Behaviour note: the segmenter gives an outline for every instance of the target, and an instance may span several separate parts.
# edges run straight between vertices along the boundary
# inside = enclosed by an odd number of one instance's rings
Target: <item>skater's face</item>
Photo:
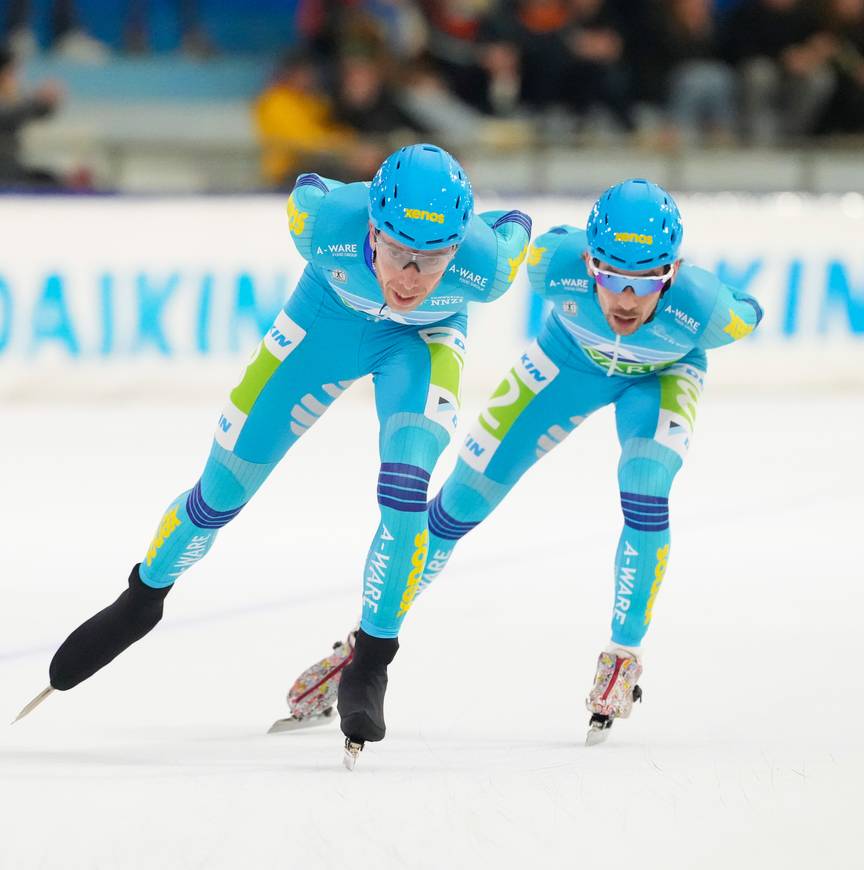
[[[387,305],[393,310],[405,312],[415,309],[435,289],[456,252],[456,246],[427,251],[417,251],[401,244],[380,231],[370,228],[370,240],[375,256],[375,269]]]
[[[674,281],[680,261],[654,269],[642,271],[628,271],[619,269],[607,263],[591,258],[587,250],[584,255],[588,272],[594,277],[598,303],[612,330],[618,335],[627,336],[632,334],[652,317],[663,289]]]

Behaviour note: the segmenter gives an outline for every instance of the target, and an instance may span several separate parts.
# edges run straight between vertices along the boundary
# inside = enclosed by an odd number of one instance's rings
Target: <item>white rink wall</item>
[[[285,196],[191,198],[5,198],[0,201],[4,256],[0,260],[0,397],[20,400],[95,395],[193,398],[220,395],[239,376],[247,356],[294,284],[304,266],[290,239],[283,211]],[[864,196],[853,192],[841,197],[811,197],[792,193],[760,198],[723,195],[681,197],[685,223],[684,257],[719,273],[731,284],[756,295],[767,312],[760,331],[741,346],[712,353],[710,378],[713,385],[792,391],[864,387],[864,219]],[[488,393],[530,336],[542,313],[522,276],[508,296],[491,306],[476,306],[472,315],[466,394]],[[536,235],[559,223],[583,224],[591,204],[588,199],[485,199],[479,208],[518,207],[533,215]]]

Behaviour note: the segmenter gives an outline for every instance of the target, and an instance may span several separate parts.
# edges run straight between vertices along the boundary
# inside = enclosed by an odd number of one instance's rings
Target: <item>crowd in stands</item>
[[[48,117],[54,113],[64,97],[63,87],[55,82],[44,82],[29,92],[23,92],[19,78],[17,61],[10,50],[0,48],[0,189],[21,189],[45,191],[56,190],[65,186],[62,180],[49,170],[29,166],[21,161],[19,136],[22,129],[32,121]]]
[[[820,137],[864,135],[864,0],[161,0],[5,0],[6,41],[16,55],[52,49],[86,61],[159,44],[160,21],[169,23],[175,51],[207,56],[228,50],[213,38],[216,11],[222,19],[254,14],[264,21],[289,18],[290,45],[254,108],[256,130],[262,144],[264,177],[273,185],[287,184],[299,167],[315,164],[341,178],[363,178],[398,141],[427,136],[457,147],[475,142],[506,148],[536,142],[623,141],[669,149],[683,147],[796,145]],[[0,175],[11,170],[19,127],[52,112],[62,92],[52,85],[27,95],[15,83],[13,55],[3,54],[6,84],[0,87]],[[108,28],[108,14],[92,18],[100,3],[114,11],[113,28],[132,37],[112,40],[86,24],[95,20]],[[34,38],[33,7],[42,7],[43,30]]]
[[[299,46],[288,54],[271,87],[261,97],[256,108],[261,136],[268,148],[267,173],[273,183],[290,176],[304,152],[326,152],[343,174],[363,176],[392,142],[381,142],[381,134],[395,131],[451,137],[502,136],[528,123],[532,133],[574,140],[597,131],[671,148],[686,145],[795,145],[812,136],[864,133],[864,0],[298,0]]]
[[[181,52],[194,57],[207,57],[218,50],[218,36],[224,35],[220,22],[227,22],[230,35],[232,20],[241,24],[233,29],[240,32],[239,47],[228,38],[222,47],[227,50],[242,48],[267,50],[267,39],[246,45],[242,41],[243,25],[250,19],[266,20],[269,16],[274,18],[273,34],[282,32],[275,26],[276,18],[295,17],[297,0],[0,0],[0,26],[3,40],[20,60],[43,51],[53,52],[68,60],[86,63],[105,63],[115,54],[135,54]],[[207,34],[208,26],[220,33]]]

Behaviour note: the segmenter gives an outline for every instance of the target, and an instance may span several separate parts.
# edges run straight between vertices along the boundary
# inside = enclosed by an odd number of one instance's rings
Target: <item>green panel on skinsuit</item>
[[[430,342],[428,346],[431,364],[431,371],[430,382],[434,385],[447,391],[458,399],[460,395],[461,379],[464,363],[462,355],[454,348],[446,344],[434,342]]]
[[[661,363],[637,363],[618,360],[615,364],[615,374],[628,375],[644,375],[656,372],[675,364],[677,361],[673,361]],[[612,363],[611,359],[602,353],[590,347],[582,345],[581,349],[590,360],[608,372]]]
[[[267,349],[262,341],[254,358],[250,362],[240,383],[230,394],[230,400],[235,407],[245,414],[249,414],[257,398],[280,364],[280,360]]]
[[[514,424],[519,416],[529,404],[536,395],[520,379],[513,368],[509,373],[494,392],[480,416],[479,421],[483,428],[491,435],[499,441],[503,440]]]
[[[669,411],[682,417],[688,422],[691,430],[695,427],[696,411],[701,392],[698,382],[679,372],[659,376],[661,391],[660,403],[661,409]]]

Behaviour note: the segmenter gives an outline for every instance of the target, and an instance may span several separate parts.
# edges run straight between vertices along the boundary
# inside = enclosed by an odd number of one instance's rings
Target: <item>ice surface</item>
[[[166,617],[156,631],[80,688],[55,695],[0,737],[0,869],[418,868],[507,867],[770,868],[859,867],[864,691],[860,658],[862,421],[861,396],[735,399],[708,387],[700,409],[695,448],[672,493],[673,554],[646,649],[643,705],[600,747],[586,749],[584,699],[610,618],[612,556],[620,525],[615,478],[617,454],[611,414],[599,413],[531,472],[487,523],[464,541],[448,573],[412,609],[391,674],[386,741],[366,748],[355,773],[343,770],[338,727],[268,737],[269,724],[286,713],[284,694],[295,675],[345,634],[358,610],[361,567],[376,522],[374,417],[370,405],[347,396],[304,438],[201,563],[168,596]],[[196,480],[219,406],[152,404],[16,406],[3,408],[0,681],[7,721],[46,684],[50,653],[74,626],[118,595],[170,498]]]

